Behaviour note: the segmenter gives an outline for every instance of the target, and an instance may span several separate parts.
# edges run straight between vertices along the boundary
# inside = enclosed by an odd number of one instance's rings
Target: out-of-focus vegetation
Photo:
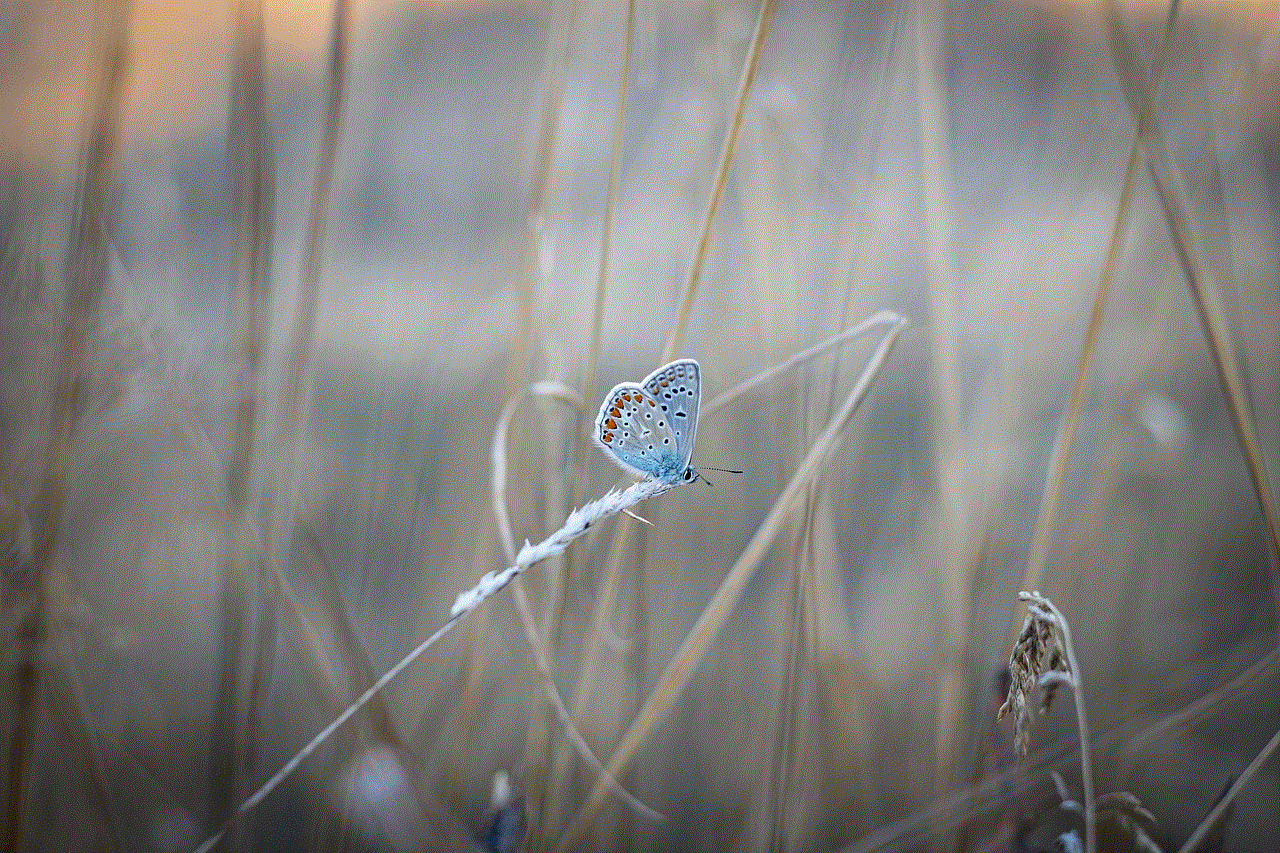
[[[884,308],[913,320],[821,475],[771,542],[729,618],[617,781],[666,820],[657,823],[612,797],[597,817],[578,815],[599,777],[570,745],[545,695],[539,655],[591,752],[606,764],[668,664],[862,370],[874,344],[863,339],[813,359],[700,420],[694,464],[737,468],[641,505],[652,527],[613,519],[521,579],[538,641],[531,647],[512,592],[503,592],[455,630],[231,830],[243,849],[464,850],[487,839],[494,773],[510,771],[529,826],[524,850],[555,850],[576,825],[589,849],[1046,850],[1079,819],[1061,800],[1083,796],[1073,702],[1055,700],[1018,761],[1010,722],[995,722],[1024,587],[1040,589],[1070,618],[1088,716],[1096,791],[1132,793],[1157,820],[1143,831],[1166,850],[1178,849],[1279,728],[1275,515],[1260,496],[1280,488],[1280,9],[1273,3],[1187,3],[1171,22],[1158,5],[781,3],[768,19],[701,274],[690,275],[761,9],[756,4],[638,4],[630,40],[626,4],[354,4],[351,8],[142,3],[0,5],[0,573],[4,605],[1,849],[191,850],[372,680],[444,621],[455,594],[510,562],[494,519],[491,444],[503,407],[517,401],[504,455],[514,542],[541,539],[621,473],[586,440],[603,392],[662,363],[674,329],[688,321],[673,354],[701,361],[704,401]],[[1265,850],[1280,836],[1280,758],[1251,773],[1202,850]],[[584,395],[582,410],[524,393],[538,380],[557,380]],[[1099,850],[1139,849],[1114,815],[1100,822]],[[615,194],[610,192],[621,71],[628,57]],[[1160,82],[1134,161],[1135,135],[1153,74]]]

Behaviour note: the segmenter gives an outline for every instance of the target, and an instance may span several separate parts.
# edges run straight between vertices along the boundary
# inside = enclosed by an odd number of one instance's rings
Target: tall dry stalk
[[[80,159],[72,231],[62,279],[64,298],[61,310],[47,442],[41,487],[43,516],[33,554],[31,574],[22,581],[29,604],[19,616],[16,637],[19,663],[9,688],[13,722],[8,742],[4,819],[0,829],[0,851],[8,852],[23,848],[33,751],[37,738],[44,663],[48,650],[47,584],[65,558],[63,528],[75,439],[84,415],[88,394],[88,367],[97,330],[98,306],[107,281],[112,218],[115,213],[121,110],[129,64],[128,33],[129,6],[124,4],[103,8],[103,31],[90,76],[85,106],[87,123]]]

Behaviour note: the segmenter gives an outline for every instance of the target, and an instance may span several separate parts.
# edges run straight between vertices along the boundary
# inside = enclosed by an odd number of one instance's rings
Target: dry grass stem
[[[623,58],[617,90],[609,177],[601,233],[600,252],[593,312],[583,391],[585,398],[594,400],[608,280],[614,221],[616,216],[618,188],[620,181],[624,135],[627,112],[626,107],[629,88],[635,25],[635,0],[629,0],[623,43]],[[577,445],[576,459],[578,471],[582,469],[588,443],[580,430]]]
[[[1270,486],[1254,420],[1249,407],[1245,383],[1220,304],[1218,286],[1203,259],[1202,240],[1189,212],[1188,196],[1179,166],[1170,154],[1159,123],[1153,118],[1149,101],[1140,106],[1134,94],[1142,79],[1143,73],[1121,25],[1115,1],[1107,3],[1107,19],[1114,62],[1131,110],[1148,124],[1148,132],[1142,136],[1147,166],[1169,229],[1170,238],[1197,309],[1199,320],[1223,391],[1229,413],[1268,534],[1273,556],[1269,563],[1275,613],[1280,616],[1280,520]],[[1168,51],[1168,43],[1179,4],[1178,0],[1171,0],[1152,76],[1158,82]]]
[[[515,564],[500,572],[487,572],[476,586],[458,595],[444,624],[385,673],[329,724],[322,729],[275,774],[240,805],[234,816],[238,817],[250,812],[340,727],[449,631],[490,597],[503,589],[530,566],[563,552],[570,542],[587,532],[591,525],[608,516],[617,514],[641,501],[666,493],[681,483],[644,479],[621,491],[610,491],[600,498],[570,513],[563,526],[549,537],[536,545],[526,542],[517,555]],[[219,842],[225,829],[207,840],[197,849],[203,853]],[[603,778],[598,784],[604,790],[610,790]],[[616,774],[610,773],[607,778],[616,778]]]
[[[1019,600],[1030,602],[1027,616],[1009,660],[1012,682],[1006,701],[997,714],[1002,717],[1011,711],[1015,712],[1019,751],[1025,756],[1029,734],[1031,697],[1039,690],[1038,714],[1047,710],[1058,687],[1067,685],[1073,692],[1079,737],[1084,806],[1085,853],[1094,853],[1096,846],[1096,807],[1093,785],[1090,740],[1086,719],[1079,667],[1076,659],[1069,626],[1063,615],[1051,601],[1037,592],[1019,592]]]
[[[267,543],[269,562],[278,567],[292,536],[292,521],[297,501],[297,453],[310,408],[312,389],[311,361],[316,312],[328,227],[333,181],[347,88],[347,72],[350,35],[350,3],[346,0],[336,0],[330,36],[325,116],[323,120],[299,274],[299,285],[294,309],[275,445],[272,457],[273,479],[276,487],[271,496],[272,503]]]
[[[702,222],[698,243],[680,304],[675,315],[675,321],[663,351],[662,362],[669,362],[675,358],[681,347],[688,319],[701,277],[719,207],[728,179],[753,83],[778,0],[761,0],[749,51],[743,64],[733,116],[724,140],[717,166],[712,190]]]
[[[758,373],[739,384],[713,397],[701,407],[701,417],[705,419],[752,390],[765,386],[784,374],[843,344],[853,341],[878,328],[891,328],[903,322],[904,318],[896,312],[885,310],[876,313],[853,326],[795,354],[780,363]]]
[[[561,383],[545,381],[533,384],[525,393],[511,397],[496,421],[490,455],[492,475],[491,480],[492,507],[504,553],[509,560],[514,558],[516,547],[506,506],[507,464],[506,446],[512,418],[519,407],[527,398],[540,398],[554,401],[580,411],[583,405],[582,397],[576,391]]]
[[[438,4],[150,4],[0,4],[6,76],[0,122],[0,774],[0,850],[317,848],[815,850],[971,853],[1271,849],[1280,821],[1266,799],[1280,747],[1273,685],[1280,676],[1280,525],[1274,448],[1280,428],[1280,209],[1275,178],[1277,31],[1274,8],[1247,3],[959,4]],[[641,428],[605,459],[590,440],[606,375],[684,356],[705,364],[691,464],[716,484],[688,489],[615,471]],[[657,437],[683,454],[694,442],[675,427]]]
[[[594,771],[604,784],[630,808],[643,817],[656,823],[665,822],[665,817],[636,798],[612,777],[593,753],[575,724],[553,680],[544,648],[539,638],[530,607],[518,577],[512,584],[512,597],[537,668],[544,694],[554,709],[570,742],[578,754]]]
[[[1176,16],[1177,0],[1172,0],[1151,80],[1135,113],[1136,123],[1104,263],[1082,345],[1067,409],[1055,439],[1025,573],[1020,585],[1021,590],[1042,587],[1050,542],[1083,406],[1108,299],[1125,234],[1145,138],[1149,133],[1163,69],[1168,56],[1168,46]]]
[[[30,544],[32,572],[17,579],[30,603],[7,639],[15,649],[13,672],[5,672],[6,697],[11,704],[3,721],[7,729],[4,818],[0,823],[0,852],[20,850],[26,828],[32,768],[32,750],[37,740],[50,614],[48,607],[49,585],[65,559],[64,514],[71,486],[71,470],[77,431],[81,429],[99,317],[98,306],[107,281],[121,137],[121,115],[129,69],[128,8],[105,8],[106,31],[94,49],[84,107],[87,119],[80,151],[72,228],[65,261],[63,301],[50,329],[57,328],[47,438],[40,487],[44,521]]]

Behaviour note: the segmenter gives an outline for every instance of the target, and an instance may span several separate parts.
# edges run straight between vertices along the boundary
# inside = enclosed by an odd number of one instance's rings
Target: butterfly
[[[622,468],[636,474],[669,483],[697,481],[700,474],[689,464],[693,449],[700,402],[700,369],[697,360],[682,359],[658,368],[639,384],[628,382],[617,384],[606,397],[596,418],[594,439]]]

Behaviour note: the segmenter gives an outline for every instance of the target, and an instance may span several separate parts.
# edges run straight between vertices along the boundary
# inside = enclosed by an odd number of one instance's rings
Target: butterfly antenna
[[[699,466],[698,471],[707,470],[714,470],[724,472],[726,473],[743,474],[744,470],[718,468],[709,466]]]

